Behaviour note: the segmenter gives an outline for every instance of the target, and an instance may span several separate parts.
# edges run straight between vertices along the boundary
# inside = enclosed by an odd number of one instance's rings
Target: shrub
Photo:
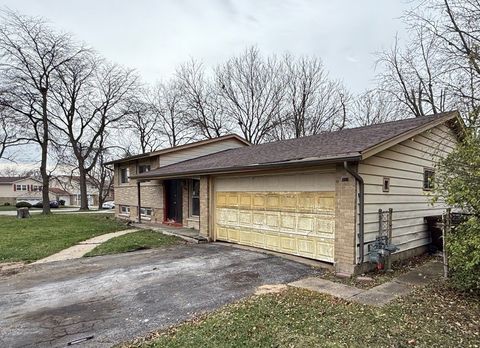
[[[480,284],[480,169],[480,136],[467,133],[462,142],[444,159],[439,164],[438,175],[434,181],[436,188],[436,199],[442,198],[451,206],[471,214],[470,218],[456,227],[446,239],[446,248],[449,259],[450,275],[454,285],[458,288],[464,290],[480,290]]]
[[[64,206],[66,202],[64,201],[66,200],[60,200],[58,201],[59,205]]]
[[[33,207],[38,208],[43,208],[43,202],[42,201],[35,203],[33,206]]]
[[[480,221],[478,217],[472,217],[454,229],[451,234],[447,236],[447,248],[449,259],[448,260],[451,272],[451,278],[455,286],[462,290],[471,290],[480,291]]]
[[[10,206],[11,204],[9,202],[5,202],[4,205],[5,206]]]
[[[25,208],[30,208],[33,206],[30,203],[21,201],[21,202],[16,203],[16,208],[22,208],[27,207]]]

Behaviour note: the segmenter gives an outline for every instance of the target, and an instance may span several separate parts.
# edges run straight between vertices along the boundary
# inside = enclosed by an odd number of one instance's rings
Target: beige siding
[[[241,147],[246,145],[234,139],[229,139],[221,141],[212,143],[177,151],[165,154],[160,157],[160,166],[166,166],[172,164],[199,157],[229,149]]]
[[[434,168],[439,158],[443,157],[453,149],[456,143],[456,137],[452,130],[443,125],[441,125],[381,152],[367,159],[360,164],[358,169],[365,182],[365,242],[367,243],[375,239],[378,234],[378,209],[387,210],[393,207],[393,243],[400,247],[400,251],[406,251],[429,243],[429,235],[423,217],[442,214],[444,207],[441,201],[433,206],[430,202],[430,193],[423,190],[423,176],[424,168]],[[390,177],[390,192],[382,192],[383,177]]]

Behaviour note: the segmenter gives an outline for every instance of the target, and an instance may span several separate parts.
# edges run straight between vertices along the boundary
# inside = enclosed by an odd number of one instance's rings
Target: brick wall
[[[355,270],[356,262],[355,254],[356,250],[356,203],[357,187],[355,178],[348,174],[342,166],[338,165],[336,168],[336,181],[335,185],[336,189],[335,218],[335,267],[338,272],[343,272],[352,274]]]
[[[208,238],[210,234],[209,231],[209,223],[210,215],[209,208],[210,210],[209,189],[209,176],[202,176],[200,179],[200,220],[199,224],[200,228],[200,234]]]

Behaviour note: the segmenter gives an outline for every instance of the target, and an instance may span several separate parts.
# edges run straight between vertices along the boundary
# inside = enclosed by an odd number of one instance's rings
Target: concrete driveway
[[[69,342],[88,337],[94,337],[75,346],[84,347],[109,347],[116,343],[142,336],[153,330],[161,329],[190,318],[196,313],[213,310],[223,305],[252,294],[259,285],[287,283],[318,272],[308,266],[274,256],[218,244],[202,244],[198,245],[186,245],[167,249],[108,256],[38,265],[16,275],[0,278],[0,347],[66,347]]]

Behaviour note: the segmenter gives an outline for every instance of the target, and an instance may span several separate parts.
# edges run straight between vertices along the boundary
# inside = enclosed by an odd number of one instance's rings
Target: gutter
[[[160,179],[178,178],[187,177],[194,175],[214,175],[236,173],[241,172],[243,173],[282,168],[292,168],[312,166],[337,163],[344,161],[356,161],[361,160],[361,155],[351,155],[353,156],[334,157],[325,159],[302,161],[301,160],[293,161],[279,162],[264,164],[222,168],[195,170],[169,173],[157,175],[150,172],[146,175],[131,176],[132,179],[142,180],[144,181]],[[172,164],[169,166],[173,166],[177,164]]]
[[[364,181],[362,177],[355,171],[350,168],[347,161],[344,161],[344,167],[346,171],[354,177],[359,184],[359,242],[359,252],[360,260],[359,265],[363,264],[364,260],[364,202]]]

